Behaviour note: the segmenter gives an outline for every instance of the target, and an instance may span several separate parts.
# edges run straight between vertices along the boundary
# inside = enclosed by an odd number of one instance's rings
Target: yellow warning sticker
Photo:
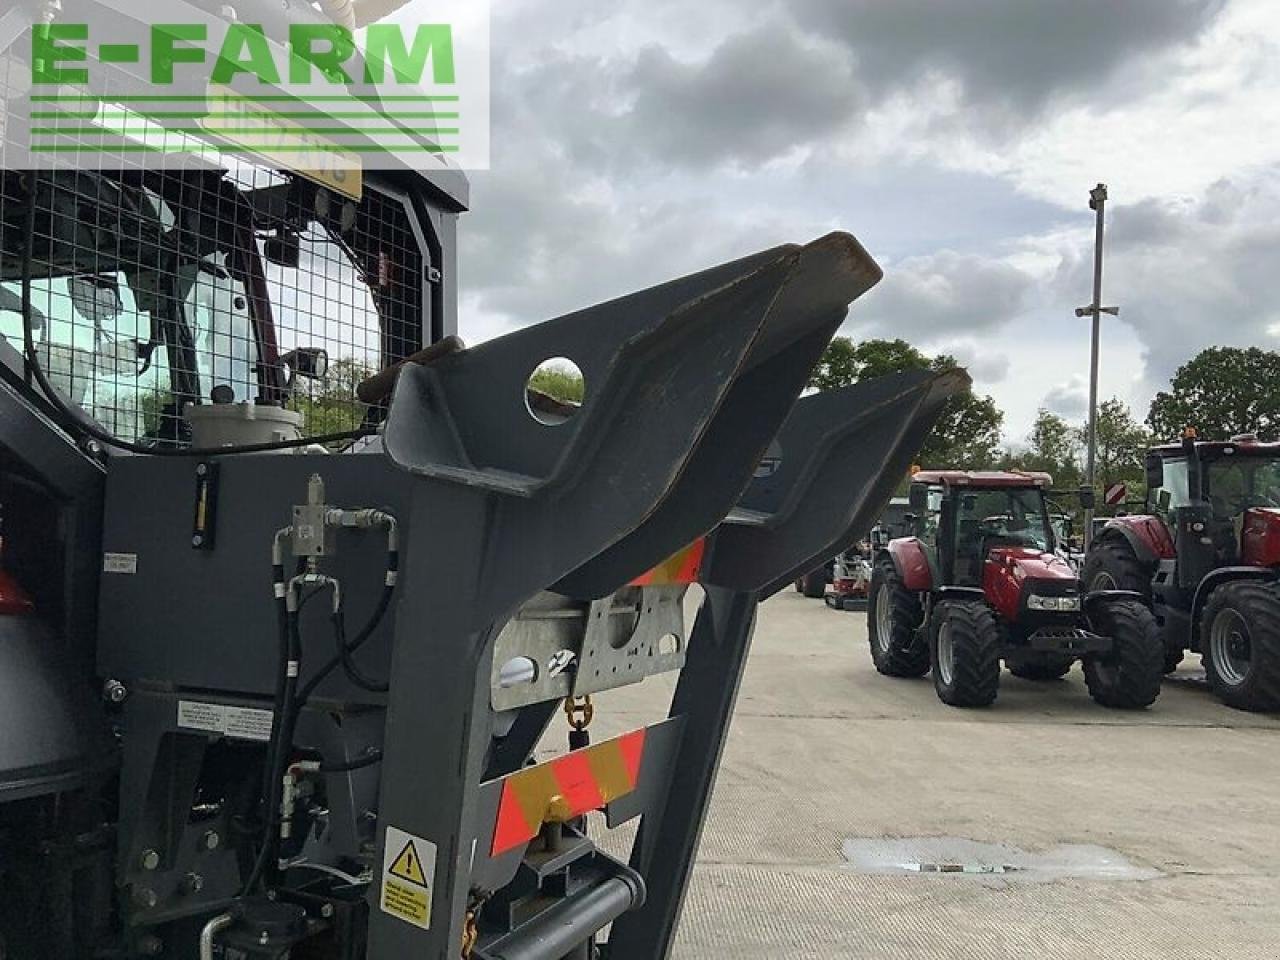
[[[427,883],[420,861],[417,857],[413,840],[405,843],[403,849],[390,868],[390,875],[403,879],[420,886],[426,887]]]
[[[384,839],[383,865],[380,902],[383,912],[423,929],[429,929],[437,850],[435,843],[388,825]]]

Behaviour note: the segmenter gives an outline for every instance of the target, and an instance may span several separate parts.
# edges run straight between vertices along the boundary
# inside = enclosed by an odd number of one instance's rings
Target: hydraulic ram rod
[[[492,960],[560,960],[606,926],[626,913],[643,905],[646,893],[644,881],[637,872],[629,871],[609,879],[585,893],[564,901],[547,910],[531,923],[527,924],[491,952]]]

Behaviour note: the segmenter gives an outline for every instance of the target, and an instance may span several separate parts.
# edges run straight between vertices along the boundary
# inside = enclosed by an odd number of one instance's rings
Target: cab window
[[[62,399],[83,409],[109,431],[125,440],[136,441],[155,428],[161,409],[170,398],[167,356],[153,344],[150,314],[140,310],[124,273],[33,279],[31,286],[33,337],[42,369]],[[24,329],[20,281],[0,283],[0,338],[21,357],[24,353]]]
[[[1163,463],[1163,481],[1161,486],[1150,490],[1148,496],[1151,507],[1155,513],[1171,523],[1173,511],[1190,505],[1187,462],[1182,459],[1169,459]]]
[[[944,495],[943,487],[928,487],[927,507],[921,516],[917,517],[916,528],[916,533],[919,538],[931,546],[936,546],[938,535],[940,513]]]

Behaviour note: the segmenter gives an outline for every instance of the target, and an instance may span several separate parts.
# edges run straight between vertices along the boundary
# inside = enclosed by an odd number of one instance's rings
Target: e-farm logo
[[[49,154],[76,165],[111,165],[127,155],[140,166],[168,155],[242,155],[312,173],[348,192],[364,168],[407,165],[418,168],[447,162],[460,168],[488,166],[488,19],[484,16],[482,36],[462,36],[454,22],[377,23],[356,31],[334,23],[261,24],[232,22],[115,25],[65,22],[36,25],[31,29],[29,156],[36,161]],[[474,15],[465,26],[476,34]]]
[[[228,26],[212,64],[211,82],[226,85],[246,74],[263,84],[280,85],[286,76],[290,84],[307,86],[317,81],[317,71],[331,83],[351,84],[361,77],[365,84],[384,84],[389,70],[399,84],[421,84],[430,62],[434,85],[454,85],[456,80],[452,27],[446,24],[420,24],[409,29],[393,23],[368,27],[362,52],[353,31],[335,24],[294,24],[289,27],[283,65],[261,25],[232,23]],[[90,27],[86,24],[38,24],[32,31],[32,84],[88,84],[89,68],[70,64],[86,64],[90,58]],[[206,24],[158,24],[150,27],[145,61],[149,66],[151,84],[157,87],[173,87],[181,65],[203,70],[210,64],[209,29]],[[97,60],[104,64],[137,64],[145,62],[143,44],[102,43],[97,46]],[[363,60],[363,69],[352,70],[352,60]]]

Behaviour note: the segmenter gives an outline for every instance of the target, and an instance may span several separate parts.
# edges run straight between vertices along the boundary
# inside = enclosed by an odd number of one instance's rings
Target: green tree
[[[983,469],[994,465],[997,459],[1003,415],[990,396],[981,396],[968,391],[948,401],[933,431],[924,443],[918,458],[922,465],[961,469]],[[811,375],[809,387],[819,390],[831,390],[880,376],[911,370],[947,370],[957,368],[956,359],[947,355],[928,356],[904,340],[867,340],[855,344],[849,338],[837,337],[831,343]]]
[[[357,399],[356,390],[359,384],[375,372],[373,368],[356,359],[346,358],[331,362],[325,377],[320,380],[299,379],[294,395],[288,404],[289,408],[302,413],[304,417],[304,435],[313,436],[357,430],[363,422],[366,406]]]
[[[1280,440],[1280,353],[1254,348],[1211,347],[1205,350],[1179,368],[1172,379],[1170,390],[1156,394],[1147,418],[1147,424],[1160,441],[1177,440],[1188,426],[1195,427],[1204,439],[1227,439],[1236,434],[1251,432],[1266,440]]]
[[[1048,472],[1053,476],[1057,487],[1065,489],[1078,486],[1082,477],[1080,458],[1082,447],[1078,431],[1060,416],[1041,407],[1028,437],[1026,450],[1008,454],[1001,460],[1001,468],[1008,469]]]
[[[1152,442],[1151,434],[1132,415],[1127,405],[1116,397],[1100,404],[1098,412],[1096,472],[1100,485],[1123,483],[1128,487],[1130,500],[1140,499],[1145,492],[1145,454]],[[1078,436],[1081,444],[1087,443],[1088,421],[1079,428]]]

